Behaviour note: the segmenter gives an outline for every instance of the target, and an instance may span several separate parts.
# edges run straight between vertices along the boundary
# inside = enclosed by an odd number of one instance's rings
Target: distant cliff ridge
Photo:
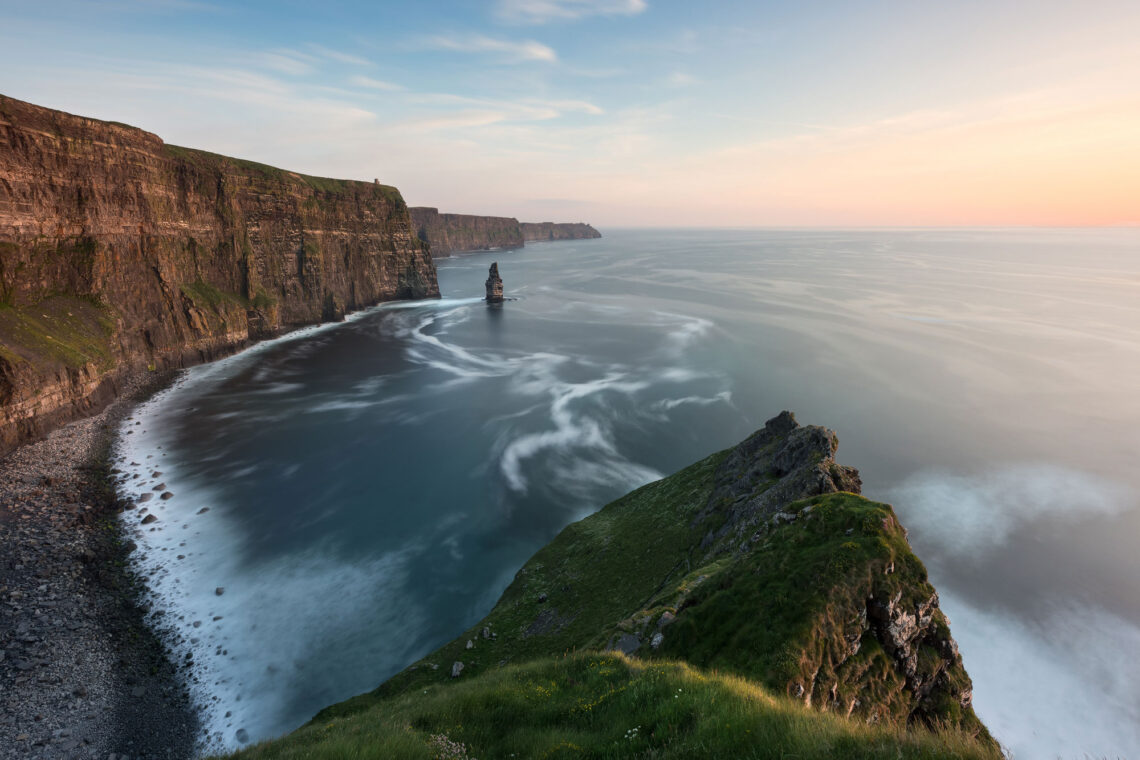
[[[521,229],[524,240],[528,242],[539,241],[545,241],[600,238],[601,234],[589,224],[583,223],[564,223],[543,222],[539,223],[521,223]]]
[[[436,207],[411,207],[409,210],[419,239],[429,244],[433,257],[443,257],[455,252],[472,251],[523,247],[524,241],[518,220],[514,218],[445,213],[441,214]]]
[[[433,207],[410,207],[410,212],[418,237],[430,246],[432,256],[439,258],[459,252],[517,248],[529,241],[540,241],[600,238],[601,234],[590,225],[583,223],[521,223],[515,218],[442,213]]]
[[[115,395],[117,378],[129,368],[182,366],[210,359],[287,328],[343,318],[346,312],[387,300],[439,296],[436,274],[427,246],[416,235],[405,203],[397,189],[382,184],[311,177],[256,163],[164,144],[157,136],[129,126],[75,116],[0,96],[0,452],[104,403]]]

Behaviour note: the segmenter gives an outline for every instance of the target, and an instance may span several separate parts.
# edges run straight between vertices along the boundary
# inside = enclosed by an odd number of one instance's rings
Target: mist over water
[[[146,502],[160,521],[140,530],[139,566],[149,577],[162,625],[179,634],[180,657],[190,654],[213,745],[232,746],[291,730],[331,703],[370,689],[483,616],[522,563],[565,525],[635,487],[737,442],[784,408],[840,432],[840,461],[861,468],[867,496],[893,502],[941,594],[974,684],[978,713],[1017,757],[1140,754],[1140,554],[1132,549],[1140,528],[1140,401],[1140,231],[858,231],[856,232],[617,231],[600,240],[555,243],[441,260],[441,301],[392,304],[357,315],[346,324],[306,330],[215,364],[192,369],[124,424],[119,449],[129,494],[165,484],[175,498]],[[490,309],[477,298],[493,259],[514,301]]]

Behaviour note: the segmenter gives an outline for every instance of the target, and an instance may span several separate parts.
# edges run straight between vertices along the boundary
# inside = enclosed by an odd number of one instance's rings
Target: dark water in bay
[[[439,261],[442,301],[381,306],[340,325],[306,330],[190,372],[125,423],[119,453],[141,475],[123,488],[134,494],[163,481],[176,497],[152,502],[160,530],[141,532],[141,569],[196,662],[197,689],[216,743],[233,747],[239,727],[256,740],[290,730],[329,704],[368,689],[483,616],[522,563],[564,526],[635,487],[736,442],[784,408],[840,432],[840,461],[861,468],[867,496],[894,502],[941,594],[975,683],[976,708],[1019,757],[1140,754],[1140,454],[1140,230],[828,231],[629,231],[611,231],[601,240],[539,244],[517,251],[469,255]],[[497,259],[512,302],[491,309],[479,301],[488,265]]]

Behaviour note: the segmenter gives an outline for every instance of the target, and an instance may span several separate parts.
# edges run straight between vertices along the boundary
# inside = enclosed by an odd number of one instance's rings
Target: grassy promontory
[[[971,708],[971,684],[925,571],[890,506],[860,497],[858,473],[835,463],[836,435],[822,427],[802,427],[786,412],[741,444],[627,495],[566,529],[526,564],[486,618],[451,642],[370,692],[326,709],[298,732],[238,753],[241,758],[463,757],[486,758],[592,757],[1000,758],[1000,751]]]

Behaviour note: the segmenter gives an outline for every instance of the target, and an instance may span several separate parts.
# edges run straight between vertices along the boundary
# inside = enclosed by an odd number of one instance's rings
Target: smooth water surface
[[[145,503],[161,520],[140,534],[141,557],[165,625],[183,635],[215,747],[279,734],[302,724],[321,707],[369,689],[484,615],[521,564],[567,524],[637,486],[737,442],[784,408],[840,432],[840,461],[861,468],[867,496],[893,502],[937,585],[974,681],[980,716],[1019,757],[1140,754],[1140,525],[1140,231],[611,231],[602,240],[560,242],[438,261],[442,300],[385,305],[338,325],[306,330],[190,372],[124,424],[120,455],[132,474],[123,489],[135,494],[164,482],[175,498]],[[511,302],[491,308],[480,301],[488,265],[497,259]]]

